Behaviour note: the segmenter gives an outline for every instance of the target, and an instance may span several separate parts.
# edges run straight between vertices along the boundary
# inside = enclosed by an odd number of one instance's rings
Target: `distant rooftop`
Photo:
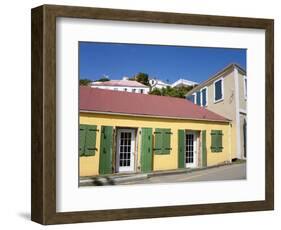
[[[184,79],[180,79],[178,80],[171,85],[173,87],[180,85],[184,85],[193,86],[199,84],[196,82]]]
[[[90,85],[96,86],[111,86],[128,87],[145,87],[149,88],[149,87],[136,81],[126,80],[109,80],[111,81],[99,82],[91,82],[93,83]]]

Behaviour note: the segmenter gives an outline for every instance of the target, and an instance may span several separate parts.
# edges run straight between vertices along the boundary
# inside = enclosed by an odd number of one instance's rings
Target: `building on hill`
[[[195,82],[188,80],[184,79],[180,79],[178,80],[172,84],[171,83],[171,87],[175,87],[188,86],[195,86],[199,84],[196,82]]]
[[[151,90],[156,89],[154,88],[160,89],[168,87],[166,86],[171,86],[171,85],[165,82],[155,78],[151,78],[153,79],[149,79],[150,87],[151,85]]]
[[[173,83],[171,84],[165,82],[155,78],[154,79],[150,79],[149,82],[151,86],[151,90],[153,90],[155,88],[160,89],[165,88],[169,86],[173,88],[184,86],[196,86],[198,83],[184,79],[179,79]]]
[[[92,82],[91,85],[92,88],[97,88],[111,90],[120,91],[124,91],[134,93],[148,94],[150,90],[150,87],[142,84],[141,83],[136,81],[128,80],[129,79],[125,77],[121,80],[112,80],[101,82]]]

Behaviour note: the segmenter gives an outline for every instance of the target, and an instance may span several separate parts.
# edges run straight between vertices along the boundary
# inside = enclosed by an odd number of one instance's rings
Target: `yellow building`
[[[160,96],[138,94],[85,87],[80,87],[80,129],[79,133],[80,171],[80,176],[91,176],[118,173],[147,172],[162,170],[172,170],[184,168],[188,168],[203,167],[220,164],[231,161],[231,130],[230,121],[225,118],[184,99]]]

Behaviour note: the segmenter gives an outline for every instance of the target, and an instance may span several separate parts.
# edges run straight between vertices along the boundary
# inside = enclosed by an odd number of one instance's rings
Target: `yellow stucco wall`
[[[93,113],[80,113],[80,124],[88,124],[97,125],[98,130],[103,126],[112,126],[118,128],[134,128],[139,131],[141,127],[153,128],[153,132],[155,128],[170,128],[172,133],[171,138],[171,150],[169,155],[159,155],[153,154],[153,170],[161,170],[178,169],[178,129],[195,130],[206,130],[207,134],[206,136],[207,148],[207,162],[209,166],[232,160],[231,159],[231,145],[232,129],[228,123],[218,122],[197,121],[161,118],[138,117],[121,115],[95,114]],[[89,176],[98,175],[99,167],[99,151],[96,151],[95,156],[87,157],[80,157],[80,176]],[[219,153],[212,153],[210,149],[211,143],[211,136],[210,134],[211,130],[223,130],[223,151]],[[139,138],[139,132],[136,132],[137,151],[135,157],[135,162],[138,162],[135,166],[135,171],[140,171],[140,153],[141,143],[140,145],[141,138]],[[100,145],[100,135],[98,132],[96,143],[98,150]]]

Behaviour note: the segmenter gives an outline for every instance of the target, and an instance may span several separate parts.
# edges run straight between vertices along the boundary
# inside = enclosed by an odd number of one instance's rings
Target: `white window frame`
[[[224,78],[222,78],[224,77],[220,78],[213,82],[213,87],[214,91],[213,98],[214,103],[216,103],[220,102],[224,100]],[[219,82],[217,81],[221,81],[221,83],[222,91],[221,89],[222,94],[222,98],[217,100],[216,99],[215,94],[216,96],[216,91],[215,86],[216,82]]]
[[[243,78],[244,92],[244,98],[247,99],[247,85],[246,87],[247,76],[244,76]]]
[[[208,105],[208,87],[206,86],[201,89],[200,90],[201,104],[201,106],[203,106],[202,101],[203,103],[203,97],[202,94],[203,96],[202,92],[205,88],[206,90],[206,103],[205,107],[209,106]]]
[[[195,91],[192,95],[194,96],[194,100],[193,103],[196,104],[197,104],[196,101],[197,103],[196,99],[197,95]]]

